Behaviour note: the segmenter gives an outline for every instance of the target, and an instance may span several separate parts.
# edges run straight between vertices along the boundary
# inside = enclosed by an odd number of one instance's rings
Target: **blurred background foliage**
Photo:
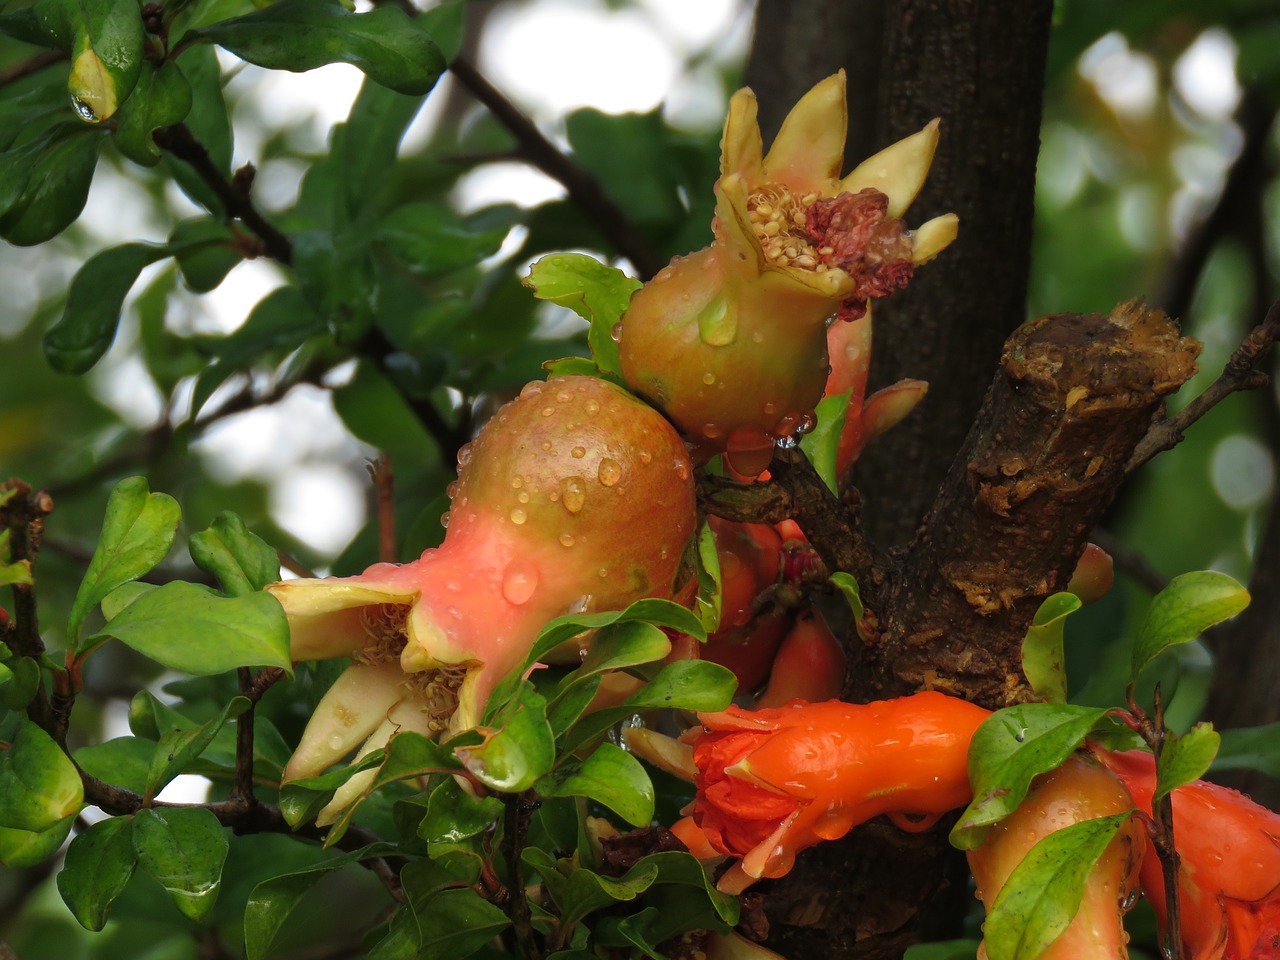
[[[640,273],[708,241],[721,114],[741,75],[750,33],[750,0],[691,5],[650,0],[529,0],[436,4],[417,0],[447,55],[459,50],[476,69],[447,76],[427,98],[389,92],[341,66],[294,77],[257,69],[206,47],[188,52],[196,106],[187,122],[227,174],[253,163],[252,203],[292,240],[288,269],[242,227],[229,228],[199,204],[221,209],[181,160],[141,166],[106,142],[83,215],[55,239],[34,247],[0,245],[0,473],[48,489],[56,501],[39,562],[42,627],[52,648],[99,530],[107,492],[119,477],[140,473],[182,503],[186,534],[228,509],[289,556],[295,569],[350,575],[379,557],[373,461],[389,461],[400,560],[438,542],[456,452],[487,415],[553,358],[586,352],[585,327],[568,313],[539,303],[519,284],[531,261],[549,250],[585,250]],[[1271,0],[1059,0],[1047,78],[1029,314],[1107,310],[1138,295],[1173,313],[1204,345],[1200,374],[1174,405],[1204,388],[1276,295],[1280,223],[1275,112],[1280,102],[1280,12]],[[1276,492],[1277,394],[1270,388],[1224,402],[1124,490],[1107,523],[1121,587],[1068,626],[1072,689],[1090,703],[1114,700],[1123,684],[1123,642],[1161,578],[1211,566],[1246,580]],[[130,891],[118,915],[139,919],[103,937],[84,939],[38,871],[0,873],[0,931],[21,957],[195,957],[194,941],[167,935],[182,918],[157,915],[144,889]],[[42,351],[42,338],[63,312],[69,280],[93,254],[122,242],[205,238],[189,255],[147,266],[127,297],[116,342],[87,376],[55,373]],[[132,691],[172,680],[119,646],[94,662],[72,735],[80,744],[120,733]],[[0,37],[0,117],[17,101],[64,90],[67,64],[22,69],[40,51],[9,31]],[[291,924],[310,943],[334,910],[370,911],[372,880],[347,870]],[[1177,722],[1196,720],[1210,692],[1208,651],[1192,646],[1162,675],[1175,692]],[[495,112],[486,77],[543,132],[542,145]],[[593,196],[538,151],[554,144],[604,188]],[[598,203],[623,209],[635,235],[601,234]],[[262,707],[281,730],[296,733],[305,714],[296,702]],[[253,10],[250,0],[198,3],[214,20]],[[199,579],[178,549],[155,575]],[[264,867],[228,865],[226,875],[251,886]],[[28,3],[0,4],[1,24],[14,24]]]

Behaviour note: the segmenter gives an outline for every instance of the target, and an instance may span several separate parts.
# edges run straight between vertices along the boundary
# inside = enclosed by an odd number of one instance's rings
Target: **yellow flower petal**
[[[385,720],[389,711],[405,696],[404,675],[396,665],[374,665],[357,664],[348,668],[327,691],[313,713],[294,753],[286,765],[282,778],[284,782],[317,775],[342,759],[370,736]]]
[[[951,212],[926,222],[913,232],[913,260],[916,265],[923,264],[934,258],[954,240],[958,233],[958,217]]]
[[[887,217],[900,218],[918,194],[928,174],[936,149],[939,137],[939,120],[935,119],[920,131],[889,146],[861,163],[843,179],[839,188],[854,194],[869,186],[884,193],[889,197]]]
[[[794,193],[829,192],[832,181],[839,179],[847,130],[846,83],[844,71],[840,71],[820,82],[804,95],[787,116],[764,161],[765,176],[768,181],[786,183]]]
[[[745,88],[735,92],[730,101],[721,144],[721,176],[737,173],[745,177],[749,183],[760,183],[764,178],[763,145],[757,117],[758,103],[752,90]]]

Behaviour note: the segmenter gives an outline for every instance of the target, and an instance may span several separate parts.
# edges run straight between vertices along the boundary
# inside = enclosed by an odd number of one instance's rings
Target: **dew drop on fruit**
[[[536,568],[522,561],[514,561],[508,565],[503,574],[502,589],[504,598],[510,603],[516,605],[521,605],[527,602],[534,594],[538,585],[538,574]]]
[[[517,525],[522,525],[527,519],[527,513],[523,508],[517,507],[512,509],[509,515],[511,521]]]
[[[511,485],[513,489],[520,489],[523,485],[523,480],[520,476],[515,476],[512,480]]]
[[[549,406],[542,408],[541,413],[543,417],[548,417],[552,416],[555,412],[554,407]]]
[[[569,402],[572,398],[572,392],[568,390],[560,390],[557,394],[556,400],[562,403]]]
[[[703,426],[702,431],[703,435],[708,439],[715,439],[719,437],[723,434],[723,430],[718,424],[708,423]]]
[[[811,411],[800,416],[796,423],[794,430],[797,435],[804,435],[810,433],[816,425],[816,418],[813,412]]]
[[[560,485],[563,505],[570,513],[575,514],[579,513],[585,504],[586,496],[586,488],[584,478],[577,476],[562,478]]]
[[[340,735],[334,734],[329,739],[329,745],[330,749],[336,751],[340,749],[344,746],[344,740]]]
[[[456,496],[459,486],[459,482],[455,480],[450,482],[446,488],[446,495],[451,500]]]
[[[520,393],[520,397],[530,397],[539,395],[543,391],[545,384],[540,381],[532,381],[525,384]]]
[[[441,526],[447,529],[449,525],[450,519],[450,511],[446,511],[441,515],[440,520]]]
[[[526,491],[522,490],[517,495],[517,499],[519,503],[526,504],[530,501],[530,494]]]
[[[616,342],[620,342],[623,330],[623,326],[621,322],[618,322],[613,325],[610,331],[611,339]]]
[[[574,537],[571,533],[565,532],[560,534],[558,539],[562,546],[567,547],[572,547],[576,541]]]
[[[689,473],[688,465],[682,460],[677,460],[674,467],[675,472],[679,480],[683,481],[688,479]]]
[[[702,377],[702,382],[707,385],[711,385],[715,383],[715,378],[714,374],[710,372],[705,372]]]
[[[600,406],[599,402],[594,399],[589,399],[584,404],[584,409],[589,415],[593,415],[599,412]]]
[[[459,469],[466,467],[470,461],[472,456],[472,445],[468,443],[460,447],[457,454],[457,465]]]
[[[736,428],[730,433],[726,443],[725,457],[731,469],[745,477],[756,477],[768,468],[773,455],[773,440],[758,428]]]
[[[601,484],[606,487],[613,487],[618,483],[622,476],[622,468],[618,461],[608,457],[601,459],[598,469],[598,479]]]
[[[735,341],[737,333],[737,316],[729,310],[727,299],[720,297],[709,303],[697,316],[699,340],[710,346],[727,346]]]
[[[642,464],[647,465],[652,461],[652,454],[646,450],[639,450],[637,456]]]
[[[574,446],[571,451],[571,456],[575,459],[582,459],[585,455],[586,452],[584,447],[580,446]]]

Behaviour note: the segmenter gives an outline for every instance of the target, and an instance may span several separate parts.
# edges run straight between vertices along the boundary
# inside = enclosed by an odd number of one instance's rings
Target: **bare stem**
[[[530,909],[524,889],[523,863],[521,854],[526,842],[530,817],[537,804],[536,797],[532,791],[504,796],[505,806],[504,843],[508,872],[507,886],[511,897],[509,914],[512,920],[519,955],[526,960],[534,960],[541,955],[534,938]]]
[[[66,54],[56,50],[45,50],[22,61],[10,65],[0,70],[0,88],[44,69],[49,66],[67,59]]]

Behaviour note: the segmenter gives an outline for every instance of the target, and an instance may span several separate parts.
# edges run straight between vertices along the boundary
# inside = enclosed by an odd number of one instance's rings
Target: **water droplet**
[[[520,476],[515,476],[512,480],[511,485],[513,489],[520,489],[523,485],[523,480]]]
[[[582,510],[586,499],[586,485],[582,477],[576,476],[562,478],[560,485],[563,505],[571,513],[576,514]]]
[[[512,509],[509,515],[512,522],[517,525],[522,525],[527,519],[527,514],[525,510],[519,507],[517,507]]]
[[[703,426],[702,431],[703,435],[708,439],[715,439],[719,437],[724,433],[723,428],[716,424],[712,423],[708,423]]]
[[[558,539],[562,546],[567,547],[572,547],[576,541],[574,537],[571,533],[565,532],[560,534]]]
[[[777,412],[778,406],[776,402],[772,401],[766,401],[762,408],[764,413],[767,415],[772,415]]]
[[[461,587],[456,581],[451,580],[446,583],[446,590],[452,593],[456,593],[460,591]]]
[[[616,342],[620,342],[623,331],[623,326],[621,322],[618,322],[613,325],[610,331],[611,339]]]
[[[555,411],[554,407],[549,406],[542,408],[541,413],[543,417],[549,417],[553,415]]]
[[[520,393],[520,397],[530,397],[539,395],[543,391],[545,384],[540,381],[532,381],[525,384]]]
[[[98,122],[98,116],[92,107],[85,101],[76,97],[72,97],[72,105],[78,115],[87,122],[92,123]]]
[[[572,400],[572,392],[568,390],[560,390],[557,394],[556,398],[558,402],[564,403]]]
[[[642,464],[647,465],[652,461],[652,454],[646,450],[640,450],[638,453],[638,458]]]
[[[450,519],[450,511],[445,511],[441,516],[440,520],[441,526],[447,529],[449,525]]]
[[[714,384],[716,379],[713,373],[707,371],[702,377],[702,382],[707,385],[710,385]]]
[[[729,310],[727,299],[718,296],[700,312],[697,317],[699,339],[708,346],[725,346],[734,342],[737,334],[737,316]]]
[[[796,436],[789,434],[777,438],[775,442],[776,447],[783,449],[793,449],[798,446],[799,442]]]
[[[337,751],[345,745],[343,739],[340,734],[335,734],[330,737],[328,742],[331,750]]]
[[[794,432],[798,435],[804,435],[810,433],[816,425],[816,418],[812,411],[800,416],[795,425]]]
[[[446,495],[451,500],[456,496],[459,488],[459,482],[455,480],[449,483],[446,488]]]
[[[471,460],[473,451],[470,442],[460,447],[457,454],[457,465],[459,469],[466,467]]]
[[[589,399],[584,404],[584,410],[591,415],[598,413],[600,406],[599,402],[594,399]]]
[[[674,468],[677,478],[682,481],[687,480],[689,476],[689,469],[688,464],[679,458],[675,463]]]
[[[544,441],[541,445],[541,449],[544,451],[551,451],[551,443],[548,441]]]
[[[1119,905],[1121,910],[1126,912],[1131,909],[1136,904],[1138,897],[1138,890],[1135,888],[1126,892]]]
[[[576,459],[580,459],[584,457],[586,452],[584,447],[580,446],[575,446],[571,451],[571,456]]]
[[[530,498],[530,494],[526,491],[523,490],[518,493],[517,498],[518,502],[525,504],[529,503]]]
[[[504,572],[502,587],[503,596],[510,604],[521,605],[527,602],[535,593],[538,583],[538,574],[536,568],[521,561],[513,561]]]
[[[770,437],[757,428],[735,428],[730,434],[726,442],[725,456],[731,469],[744,477],[757,477],[768,468],[773,455],[773,443]]]
[[[622,468],[618,461],[608,457],[601,459],[598,469],[598,479],[601,484],[606,487],[613,487],[618,483],[622,476]]]
[[[600,579],[607,579],[609,575],[609,571],[607,567],[601,566],[597,572]]]
[[[754,343],[759,344],[763,342],[765,338],[763,333],[759,331],[752,332],[751,338]]]

